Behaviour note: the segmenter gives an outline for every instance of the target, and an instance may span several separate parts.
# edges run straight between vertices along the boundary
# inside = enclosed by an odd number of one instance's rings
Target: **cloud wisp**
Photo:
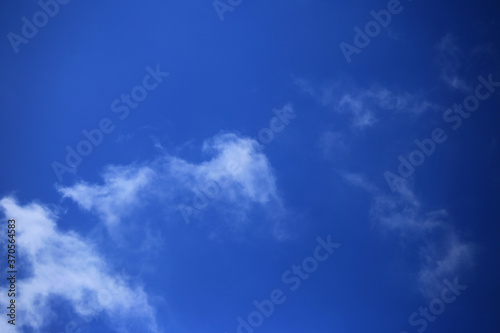
[[[353,87],[349,89],[344,88],[340,83],[332,83],[322,86],[318,86],[305,79],[299,78],[295,78],[295,83],[301,92],[310,96],[321,106],[331,108],[339,114],[347,115],[351,126],[353,130],[364,130],[375,125],[380,120],[388,117],[394,114],[408,114],[417,116],[430,109],[435,108],[435,106],[424,98],[423,93],[396,92],[385,87],[377,85],[366,88]]]
[[[471,266],[474,253],[474,245],[463,240],[458,229],[453,226],[448,220],[448,212],[443,209],[427,212],[423,211],[421,202],[407,184],[399,187],[395,193],[385,194],[360,174],[350,173],[343,173],[343,178],[349,183],[366,191],[372,196],[372,201],[369,215],[376,228],[386,234],[394,236],[407,244],[409,248],[415,248],[418,253],[419,260],[418,283],[420,291],[426,296],[432,296],[439,290],[442,279],[458,274]]]

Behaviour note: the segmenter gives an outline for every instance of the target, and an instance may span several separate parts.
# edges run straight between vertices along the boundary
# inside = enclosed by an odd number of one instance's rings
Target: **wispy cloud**
[[[354,173],[343,173],[343,178],[349,183],[366,191],[372,195],[372,202],[370,210],[370,216],[375,226],[384,233],[397,236],[399,240],[403,241],[416,247],[420,257],[418,277],[418,285],[421,292],[427,296],[433,296],[441,287],[440,282],[448,276],[455,275],[471,265],[474,252],[474,245],[461,239],[459,232],[448,220],[448,213],[444,209],[427,212],[423,212],[421,203],[414,193],[407,185],[401,186],[395,194],[385,194],[367,180],[363,175]]]
[[[275,212],[282,210],[281,200],[277,192],[275,175],[269,162],[256,140],[231,133],[221,133],[203,142],[202,151],[208,158],[204,161],[195,163],[165,152],[153,161],[125,166],[115,166],[107,167],[102,175],[103,180],[102,184],[91,184],[81,181],[72,186],[58,188],[64,197],[71,198],[83,208],[94,213],[111,229],[119,225],[130,213],[135,208],[153,201],[160,201],[163,207],[175,208],[179,204],[193,205],[193,196],[202,193],[215,191],[213,205],[217,209],[224,209],[224,213],[243,222],[254,205],[266,207]]]
[[[450,87],[466,93],[470,91],[470,89],[462,78],[460,78],[459,72],[462,65],[460,59],[461,51],[457,44],[454,36],[450,34],[445,34],[435,46],[437,52],[436,61],[437,66],[439,66],[441,73],[441,79]]]
[[[94,212],[99,215],[108,228],[116,227],[120,222],[120,216],[124,215],[136,206],[141,203],[140,196],[142,190],[151,183],[155,175],[152,169],[145,166],[140,167],[135,165],[130,165],[126,167],[114,166],[108,166],[103,174],[104,185],[92,185],[82,181],[71,187],[62,187],[59,189],[63,196],[72,199],[76,202],[84,209]]]
[[[441,225],[443,234],[439,241],[432,242],[421,250],[422,266],[418,277],[420,285],[420,290],[427,295],[434,295],[439,288],[439,285],[444,277],[459,273],[466,268],[472,267],[474,256],[474,245],[461,240],[456,231],[450,225]]]
[[[429,109],[436,108],[433,104],[426,100],[422,93],[396,92],[384,87],[375,85],[368,88],[351,87],[347,89],[340,82],[335,82],[324,85],[316,85],[307,80],[300,78],[295,78],[294,82],[301,92],[311,96],[320,105],[326,107],[330,107],[335,111],[339,113],[348,115],[353,129],[362,130],[372,126],[380,119],[394,114],[419,115]]]
[[[367,89],[362,89],[352,92],[344,93],[338,103],[336,109],[340,112],[350,113],[352,116],[352,122],[355,127],[362,129],[373,125],[380,118],[385,118],[393,114],[404,114],[419,115],[425,111],[434,107],[433,104],[425,100],[421,94],[400,93],[396,93],[386,88],[378,86],[373,86]]]
[[[22,305],[18,310],[18,317],[23,319],[16,326],[29,327],[37,331],[42,329],[55,314],[54,305],[60,300],[70,305],[73,314],[81,318],[91,319],[102,313],[108,316],[114,324],[113,329],[118,332],[128,332],[127,323],[134,318],[139,320],[149,332],[157,332],[157,327],[154,308],[150,304],[147,294],[141,286],[132,286],[121,278],[119,274],[111,269],[111,265],[97,251],[93,243],[74,232],[65,232],[57,229],[57,215],[44,205],[36,203],[20,206],[13,197],[6,197],[0,200],[0,209],[5,217],[16,219],[16,241],[22,254],[23,272],[24,277],[17,281],[18,288],[23,291],[15,296]],[[7,321],[3,320],[0,326],[3,332],[8,332],[8,327],[1,327]],[[0,293],[5,296],[8,290],[1,286]],[[1,305],[4,309],[6,304],[1,301]]]

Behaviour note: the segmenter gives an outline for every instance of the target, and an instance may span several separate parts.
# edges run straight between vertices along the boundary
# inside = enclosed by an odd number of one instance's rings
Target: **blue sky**
[[[499,332],[499,279],[500,119],[499,4],[495,1],[312,1],[96,1],[4,1],[0,16],[1,121],[0,140],[2,184],[0,190],[2,277],[0,281],[0,332],[208,332],[312,332]],[[16,219],[16,326],[8,324],[7,219]]]

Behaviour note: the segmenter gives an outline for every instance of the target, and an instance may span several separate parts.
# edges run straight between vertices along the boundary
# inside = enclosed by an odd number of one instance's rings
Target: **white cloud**
[[[447,221],[448,213],[444,209],[427,212],[422,212],[421,204],[411,189],[405,185],[400,186],[396,194],[384,194],[374,185],[369,182],[362,174],[344,173],[343,178],[351,184],[363,189],[372,195],[372,202],[370,210],[371,219],[381,231],[390,235],[394,234],[401,240],[418,247],[421,259],[417,282],[420,290],[425,295],[431,297],[442,288],[441,282],[443,278],[454,276],[471,265],[474,251],[474,245],[466,242],[461,239],[455,227]]]
[[[117,274],[111,271],[110,266],[97,251],[92,243],[73,232],[62,232],[56,226],[57,216],[51,210],[41,204],[33,203],[25,206],[19,205],[12,197],[6,197],[0,200],[0,207],[6,218],[14,218],[16,222],[16,243],[21,259],[24,278],[17,280],[17,288],[21,291],[16,297],[19,306],[17,315],[18,319],[16,327],[30,327],[37,331],[43,328],[56,314],[53,308],[55,301],[59,299],[69,304],[73,313],[78,317],[90,319],[101,313],[106,314],[113,323],[125,323],[131,318],[139,319],[148,331],[156,332],[157,328],[154,310],[148,300],[148,296],[141,286],[130,286]],[[115,325],[114,330],[120,332],[128,332],[124,325]],[[9,332],[9,328],[4,326],[5,319],[0,326],[3,332]],[[7,295],[6,288],[1,286],[0,294]],[[6,305],[4,296],[0,302],[3,309]]]
[[[267,157],[260,151],[258,142],[254,139],[242,137],[231,133],[223,133],[205,141],[201,150],[210,158],[202,162],[194,163],[166,153],[153,161],[137,165],[107,167],[102,176],[103,185],[79,182],[72,186],[59,188],[64,197],[71,198],[83,208],[96,214],[110,228],[116,227],[133,209],[150,201],[159,200],[163,207],[175,208],[179,203],[194,206],[192,197],[202,192],[215,207],[219,207],[217,203],[224,202],[231,205],[231,213],[244,219],[254,204],[265,206],[271,205],[275,209],[281,209],[281,200],[277,193],[275,176]]]

